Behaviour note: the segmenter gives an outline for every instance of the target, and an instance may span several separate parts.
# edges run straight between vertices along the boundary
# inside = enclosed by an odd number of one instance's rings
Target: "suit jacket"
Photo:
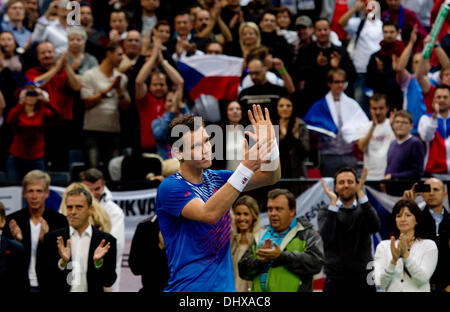
[[[115,269],[116,267],[116,256],[117,250],[116,243],[116,239],[112,236],[93,227],[88,257],[87,280],[88,288],[88,292],[103,292],[103,288],[112,286],[117,277]],[[62,235],[65,245],[70,237],[70,231],[68,226],[64,228],[50,232],[45,235],[43,243],[39,247],[36,268],[39,284],[42,292],[70,292],[71,286],[68,282],[72,270],[68,266],[62,271],[58,265],[60,258],[57,245],[57,237]],[[111,244],[110,249],[103,259],[103,264],[99,269],[95,268],[93,258],[94,252],[102,240],[104,239]]]
[[[7,238],[2,235],[0,238],[0,293],[24,293],[29,291],[28,268],[26,262],[25,251],[22,244],[13,240]]]
[[[159,225],[155,215],[139,223],[137,227],[131,243],[129,258],[129,266],[134,275],[142,275],[142,282],[143,288],[139,291],[153,293],[162,293],[165,287],[167,287],[170,275],[168,267],[168,261],[166,256],[165,249],[161,250],[158,245],[159,243]]]
[[[450,238],[450,214],[444,209],[444,217],[440,224],[439,223],[438,236],[436,233],[435,221],[430,212],[427,205],[422,211],[423,219],[423,228],[425,233],[425,237],[434,241],[439,249],[438,258],[438,263],[433,275],[430,280],[430,284],[435,284],[442,289],[443,289],[450,284],[450,248],[449,244]]]
[[[6,223],[3,230],[3,235],[8,238],[14,239],[10,231],[9,224],[10,220],[14,219],[16,221],[22,232],[23,238],[22,243],[25,250],[26,262],[27,268],[29,267],[31,256],[31,231],[29,222],[30,220],[30,214],[28,208],[24,208],[20,210],[11,214],[6,217]],[[59,213],[46,208],[42,216],[48,224],[49,228],[49,232],[66,226],[68,225],[67,220],[65,216]],[[39,241],[38,246],[42,243]]]

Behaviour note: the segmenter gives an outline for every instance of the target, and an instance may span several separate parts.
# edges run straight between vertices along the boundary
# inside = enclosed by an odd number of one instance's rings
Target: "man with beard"
[[[327,276],[323,291],[332,293],[341,292],[364,292],[368,293],[377,291],[374,285],[367,284],[368,270],[368,264],[372,261],[371,234],[376,233],[380,226],[380,221],[374,208],[369,204],[368,199],[364,192],[364,185],[368,170],[364,168],[360,181],[358,182],[355,169],[344,167],[337,171],[334,178],[334,192],[326,186],[325,182],[322,178],[322,185],[326,194],[330,199],[329,205],[324,205],[319,209],[318,218],[320,233],[324,244],[325,262],[324,271]]]

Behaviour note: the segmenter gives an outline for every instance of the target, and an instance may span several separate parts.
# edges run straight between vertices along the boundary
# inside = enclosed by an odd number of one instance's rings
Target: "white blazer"
[[[429,281],[436,267],[438,258],[438,250],[434,241],[427,239],[419,239],[414,242],[411,248],[409,257],[407,259],[399,258],[395,267],[390,263],[392,259],[392,255],[390,247],[390,240],[384,240],[377,246],[374,261],[374,267],[375,283],[383,290],[389,292],[430,292],[430,286]],[[407,275],[406,269],[410,273]],[[397,239],[396,246],[399,243]]]

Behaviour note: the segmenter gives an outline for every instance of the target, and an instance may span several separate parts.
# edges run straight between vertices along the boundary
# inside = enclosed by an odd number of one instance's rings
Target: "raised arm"
[[[159,52],[159,61],[162,67],[172,82],[176,91],[181,89],[182,90],[184,86],[184,80],[177,70],[172,66],[171,66],[169,62],[163,58],[161,49]]]
[[[136,78],[135,83],[135,98],[140,99],[144,97],[147,91],[146,81],[150,74],[152,70],[156,65],[159,55],[159,51],[161,47],[159,40],[154,38],[154,44],[153,48],[152,53],[148,61],[143,65]]]
[[[396,72],[396,77],[398,82],[401,84],[408,78],[408,73],[406,69],[406,67],[408,63],[415,43],[417,39],[417,25],[415,25],[411,33],[409,42],[408,43],[399,58],[397,59],[395,55],[393,53],[393,68]]]
[[[36,77],[33,81],[35,83],[39,83],[40,88],[41,87],[47,84],[61,69],[67,62],[67,58],[65,54],[62,54],[55,64],[55,65],[50,68],[47,72],[41,75]]]
[[[363,8],[365,4],[364,3],[362,0],[358,0],[357,2],[356,0],[354,7],[349,9],[344,15],[342,15],[338,22],[342,28],[346,27],[350,18],[356,13]]]
[[[286,69],[284,63],[281,59],[277,58],[273,58],[273,65],[276,70],[277,70],[284,82],[284,86],[288,93],[293,94],[295,91],[295,86],[293,81],[290,75]]]
[[[421,53],[419,62],[417,65],[415,73],[416,77],[417,80],[422,89],[423,94],[427,94],[430,89],[431,85],[431,84],[427,76],[428,72],[431,67],[430,60],[429,58],[425,59]],[[430,39],[429,35],[428,37],[424,39],[424,44],[426,44]]]
[[[249,149],[246,139],[244,139],[244,159],[238,167],[235,172],[221,188],[211,197],[205,202],[198,198],[192,199],[183,209],[181,213],[185,218],[207,223],[212,225],[217,223],[220,219],[231,207],[234,202],[243,190],[245,183],[248,183],[245,191],[277,182],[280,178],[279,160],[278,155],[275,161],[277,168],[275,171],[261,171],[262,165],[267,164],[267,160],[271,158],[271,138],[258,133],[257,135],[257,143],[253,147]],[[253,110],[255,117],[250,113],[250,120],[256,123],[254,125],[271,125],[268,111],[266,108],[266,117],[264,118],[260,106],[254,105]]]

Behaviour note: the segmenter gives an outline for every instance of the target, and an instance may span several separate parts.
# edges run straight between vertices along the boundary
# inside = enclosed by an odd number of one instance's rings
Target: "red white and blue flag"
[[[243,66],[243,58],[235,57],[224,55],[196,55],[189,57],[182,57],[178,63],[179,71],[183,78],[192,100],[197,99],[201,94],[210,95],[218,99],[233,100],[237,98],[239,84]]]

